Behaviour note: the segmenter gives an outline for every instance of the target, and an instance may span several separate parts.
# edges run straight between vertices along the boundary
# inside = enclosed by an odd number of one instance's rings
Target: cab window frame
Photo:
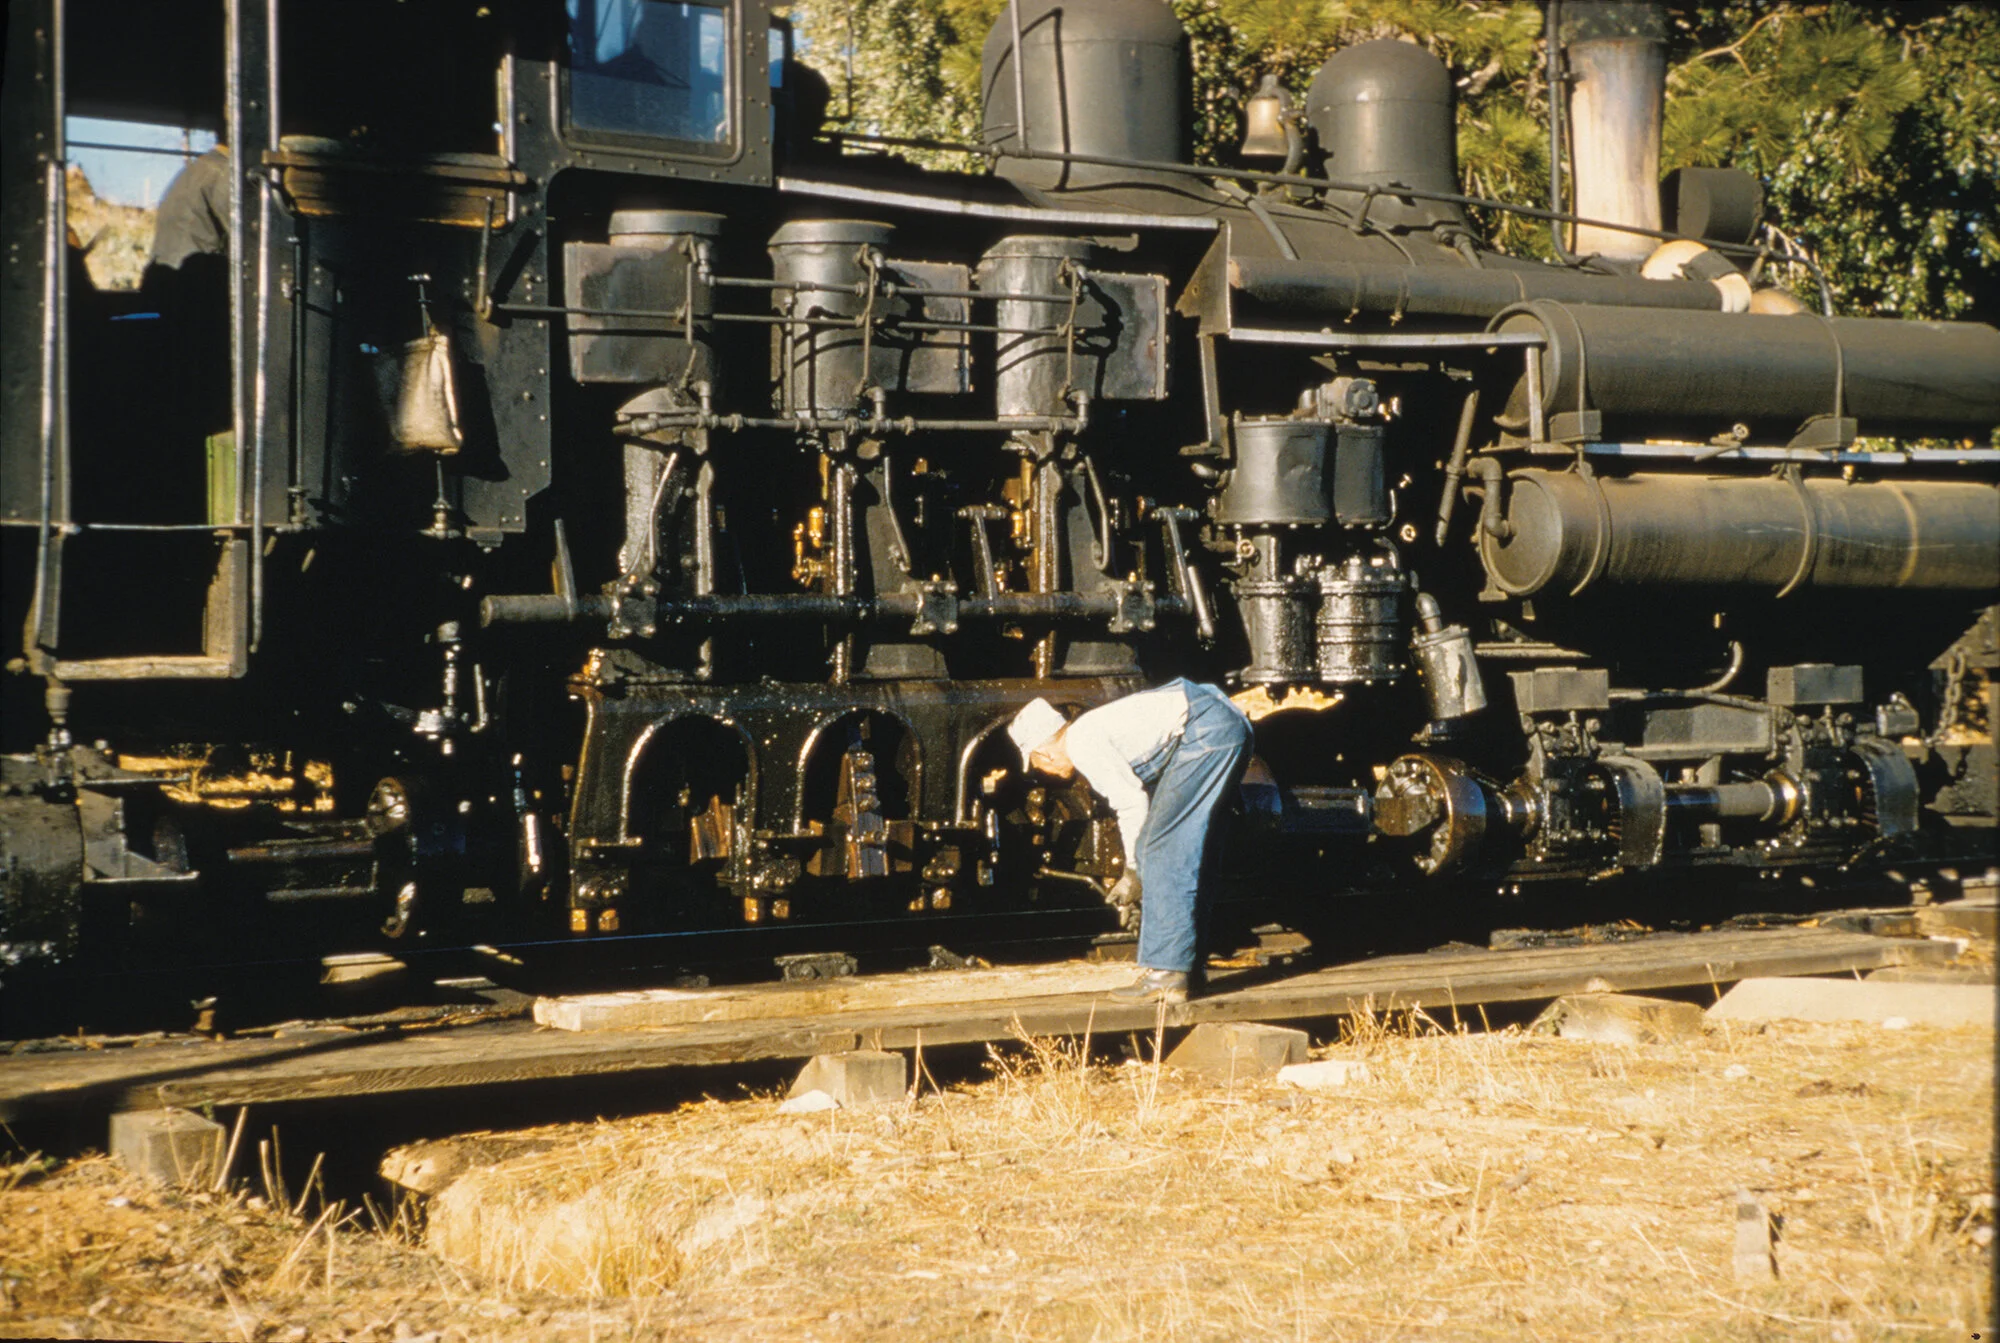
[[[579,152],[696,162],[718,167],[735,164],[745,156],[747,141],[745,122],[747,112],[743,73],[745,20],[743,0],[644,0],[648,3],[682,3],[693,9],[711,10],[723,16],[722,52],[724,136],[716,141],[693,140],[667,135],[595,127],[575,121],[572,56],[568,47],[570,18],[564,5],[565,44],[554,85],[558,104],[554,121],[564,143]],[[757,49],[760,72],[764,63],[764,42],[761,30]]]

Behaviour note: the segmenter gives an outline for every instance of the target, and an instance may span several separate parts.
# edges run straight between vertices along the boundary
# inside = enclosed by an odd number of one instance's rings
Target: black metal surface
[[[0,854],[6,854],[4,869],[0,869],[0,978],[22,965],[59,964],[76,954],[82,929],[83,834],[77,808],[31,796],[0,797]]]

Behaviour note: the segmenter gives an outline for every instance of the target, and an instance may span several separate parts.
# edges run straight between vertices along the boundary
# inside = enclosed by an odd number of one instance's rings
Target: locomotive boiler
[[[2000,332],[1988,325],[1839,316],[1810,282],[1803,302],[1770,280],[1796,261],[1757,243],[1759,183],[1731,170],[1682,169],[1656,184],[1659,59],[1606,60],[1586,32],[1571,44],[1577,215],[1547,209],[1562,265],[1504,254],[1482,236],[1458,182],[1449,73],[1420,46],[1386,39],[1335,52],[1300,103],[1272,87],[1251,103],[1250,169],[1191,163],[1187,33],[1155,0],[1013,0],[985,43],[983,173],[922,169],[884,138],[821,131],[825,95],[763,0],[214,1],[34,0],[11,7],[5,95],[4,538],[8,628],[24,631],[7,679],[0,960],[11,984],[30,972],[508,938],[665,946],[692,965],[701,936],[811,951],[876,936],[953,944],[1116,929],[1117,830],[1085,792],[1025,778],[1001,727],[1032,696],[1080,709],[1176,674],[1225,684],[1258,724],[1220,881],[1285,918],[1348,896],[1433,909],[1495,887],[1684,873],[1692,880],[1977,863],[1993,846]],[[226,249],[160,289],[95,291],[67,243],[66,133],[83,115],[216,128],[227,145]]]

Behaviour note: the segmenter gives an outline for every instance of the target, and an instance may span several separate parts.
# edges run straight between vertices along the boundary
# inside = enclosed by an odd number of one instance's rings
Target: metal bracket
[[[1858,422],[1855,418],[1826,415],[1815,415],[1804,422],[1787,445],[1788,449],[1841,450],[1852,445],[1858,436]]]
[[[934,582],[918,585],[915,590],[918,606],[910,631],[915,636],[955,633],[959,627],[959,602],[955,582]]]
[[[1549,418],[1547,433],[1551,441],[1566,443],[1593,441],[1602,437],[1602,413],[1594,408],[1585,410],[1557,412]]]
[[[1109,633],[1120,634],[1151,631],[1156,625],[1156,611],[1151,584],[1143,581],[1113,582],[1112,589],[1117,604],[1107,626]]]

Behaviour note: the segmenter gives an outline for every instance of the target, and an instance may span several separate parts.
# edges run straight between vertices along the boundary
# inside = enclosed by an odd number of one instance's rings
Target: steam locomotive
[[[1157,0],[1013,0],[984,46],[984,173],[927,170],[897,152],[941,147],[819,129],[829,98],[764,0],[213,0],[25,0],[10,7],[5,90],[5,373],[0,498],[8,627],[25,633],[6,680],[0,956],[6,974],[512,937],[601,946],[719,937],[812,951],[879,929],[913,943],[1116,926],[1117,830],[1086,792],[1025,778],[1001,727],[1032,696],[1080,709],[1176,674],[1226,684],[1258,726],[1219,882],[1279,910],[1322,908],[1344,891],[1405,911],[1526,884],[1978,867],[1994,846],[2000,333],[1988,325],[1841,317],[1768,282],[1800,261],[1758,244],[1759,182],[1726,169],[1657,170],[1662,49],[1639,26],[1551,43],[1575,213],[1478,200],[1459,192],[1450,75],[1419,45],[1375,40],[1333,54],[1301,103],[1270,84],[1250,103],[1249,170],[1191,164],[1187,33]],[[226,250],[172,291],[97,292],[66,241],[65,130],[78,115],[214,127],[227,145]],[[1551,221],[1561,265],[1501,253],[1476,222],[1504,209]]]

